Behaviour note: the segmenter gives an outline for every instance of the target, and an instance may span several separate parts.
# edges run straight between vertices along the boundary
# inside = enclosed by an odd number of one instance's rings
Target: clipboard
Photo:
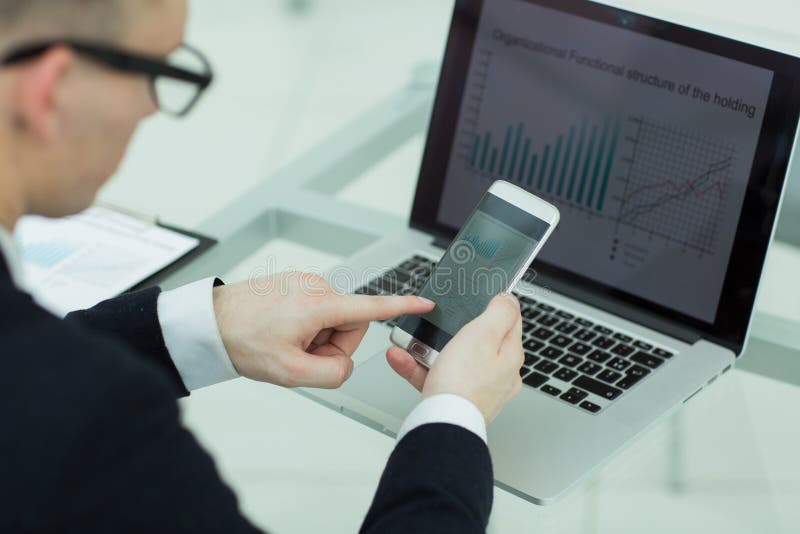
[[[198,258],[217,244],[218,240],[201,234],[189,231],[170,225],[159,222],[155,222],[156,226],[190,237],[197,239],[199,242],[197,246],[164,268],[143,280],[126,291],[126,293],[136,291],[150,287],[156,286],[162,281],[178,271]]]
[[[17,225],[15,236],[19,247],[26,287],[41,305],[60,317],[76,309],[86,309],[104,300],[156,284],[197,258],[216,245],[217,241],[207,236],[162,223],[157,219],[99,203],[79,214],[59,219],[26,216]]]

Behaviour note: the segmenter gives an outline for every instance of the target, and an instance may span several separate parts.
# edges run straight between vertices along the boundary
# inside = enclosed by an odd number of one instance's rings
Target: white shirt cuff
[[[158,316],[167,349],[187,389],[190,391],[239,377],[224,346],[217,324],[213,301],[214,278],[209,278],[169,291],[163,292],[159,295],[157,304]]]
[[[418,404],[405,420],[401,426],[397,436],[398,442],[411,431],[423,425],[437,423],[445,423],[459,426],[478,435],[486,444],[487,440],[486,424],[484,417],[477,407],[470,401],[460,396],[452,394],[440,394],[427,398]]]

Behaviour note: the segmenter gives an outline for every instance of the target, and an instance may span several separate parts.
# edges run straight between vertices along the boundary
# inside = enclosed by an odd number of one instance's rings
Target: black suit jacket
[[[156,313],[157,288],[129,294],[59,320],[35,304],[29,296],[13,287],[7,268],[0,257],[0,505],[0,532],[122,533],[127,532],[257,532],[240,513],[235,495],[221,480],[210,457],[180,423],[176,398],[188,394],[165,347]],[[465,533],[485,531],[492,503],[492,470],[487,447],[477,436],[454,425],[436,424],[416,428],[401,441],[392,453],[361,532],[440,532]]]

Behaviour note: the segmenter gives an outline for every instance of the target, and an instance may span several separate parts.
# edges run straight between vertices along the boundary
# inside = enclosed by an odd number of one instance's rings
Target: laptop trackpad
[[[343,392],[379,410],[387,413],[402,421],[419,401],[420,393],[393,371],[386,361],[385,352],[375,354],[366,361],[356,367],[351,377],[342,388]]]

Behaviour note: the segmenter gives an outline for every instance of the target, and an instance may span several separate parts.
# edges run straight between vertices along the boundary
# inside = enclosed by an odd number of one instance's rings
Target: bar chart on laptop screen
[[[485,4],[464,91],[443,197],[466,199],[444,203],[440,218],[455,225],[463,221],[471,204],[496,179],[507,180],[558,206],[562,222],[541,258],[599,280],[681,308],[694,316],[709,319],[717,309],[712,294],[721,288],[754,158],[772,79],[771,72],[633,32],[517,0],[498,0]],[[696,273],[693,285],[672,275],[675,271]]]
[[[477,177],[487,180],[504,179],[558,203],[562,209],[583,212],[612,223],[618,231],[622,227],[643,232],[685,249],[711,255],[716,251],[718,230],[727,206],[726,201],[736,150],[734,145],[689,132],[678,126],[653,120],[639,114],[625,117],[610,116],[591,122],[585,117],[556,131],[537,131],[537,127],[523,122],[511,123],[495,132],[488,129],[479,132],[468,126],[460,133],[460,159]],[[481,100],[479,87],[471,101],[479,107]],[[466,124],[479,124],[476,119]]]

